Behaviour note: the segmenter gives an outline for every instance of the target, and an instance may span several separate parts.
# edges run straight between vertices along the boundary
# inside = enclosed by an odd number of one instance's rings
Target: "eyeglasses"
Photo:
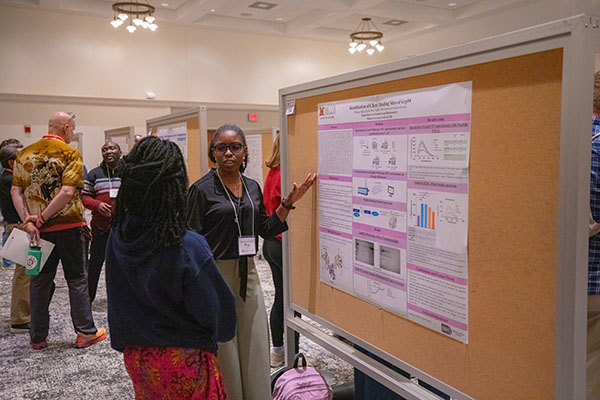
[[[240,153],[245,146],[241,143],[238,142],[234,142],[228,145],[227,145],[223,143],[220,143],[214,146],[213,145],[213,150],[216,154],[220,155],[224,155],[229,149],[233,154],[237,154]]]

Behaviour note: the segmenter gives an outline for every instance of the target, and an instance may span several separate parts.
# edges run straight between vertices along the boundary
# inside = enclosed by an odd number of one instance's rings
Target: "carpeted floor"
[[[51,318],[48,348],[38,351],[30,350],[27,334],[10,334],[10,302],[11,282],[13,271],[0,269],[0,399],[90,399],[114,400],[133,399],[133,389],[123,363],[121,354],[111,349],[109,335],[105,341],[85,349],[77,349],[73,347],[75,336],[69,314],[68,291],[60,266],[56,280],[56,291],[50,307]],[[317,367],[328,372],[334,383],[349,382],[352,378],[352,368],[347,364],[306,339],[301,338],[300,349],[306,354],[315,358]],[[107,327],[106,312],[106,294],[103,275],[100,281],[97,298],[93,306],[93,314],[97,326]],[[265,261],[257,259],[257,266],[263,287],[267,309],[271,307],[274,291],[269,267]]]

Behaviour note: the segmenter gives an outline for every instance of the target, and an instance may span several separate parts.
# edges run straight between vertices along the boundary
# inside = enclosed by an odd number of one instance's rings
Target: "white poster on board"
[[[319,132],[318,141],[319,161],[318,174],[321,281],[465,343],[468,342],[467,251],[469,160],[472,82],[462,82],[448,85],[322,104],[318,105]]]
[[[244,175],[258,182],[262,189],[263,183],[263,174],[262,163],[263,165],[262,156],[262,134],[246,134],[246,140],[248,148],[248,163],[244,172]]]
[[[187,161],[187,122],[163,126],[157,128],[157,137],[162,139],[169,140],[175,143],[179,146],[181,150],[185,160]]]

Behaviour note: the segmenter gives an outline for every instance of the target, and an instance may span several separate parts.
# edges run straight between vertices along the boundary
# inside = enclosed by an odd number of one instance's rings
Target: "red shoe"
[[[29,342],[33,350],[40,350],[46,348],[48,345],[48,339],[47,337],[41,342],[37,343],[33,343],[30,338]]]
[[[103,341],[106,337],[106,329],[102,327],[98,328],[96,333],[87,335],[79,332],[77,334],[75,345],[76,348],[86,348],[96,343]]]

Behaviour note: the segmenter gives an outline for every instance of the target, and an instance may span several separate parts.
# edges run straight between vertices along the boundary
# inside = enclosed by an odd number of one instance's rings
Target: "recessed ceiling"
[[[409,35],[413,37],[428,30],[457,24],[492,14],[511,7],[518,7],[541,0],[504,0],[500,1],[480,0],[272,0],[265,1],[247,0],[150,0],[146,1],[156,8],[155,16],[158,24],[168,24],[203,27],[215,30],[230,30],[300,38],[345,42],[364,17],[369,17],[385,35],[384,40],[389,43]],[[0,0],[0,4],[5,5],[105,17],[109,20],[113,15],[111,5],[115,0]]]

